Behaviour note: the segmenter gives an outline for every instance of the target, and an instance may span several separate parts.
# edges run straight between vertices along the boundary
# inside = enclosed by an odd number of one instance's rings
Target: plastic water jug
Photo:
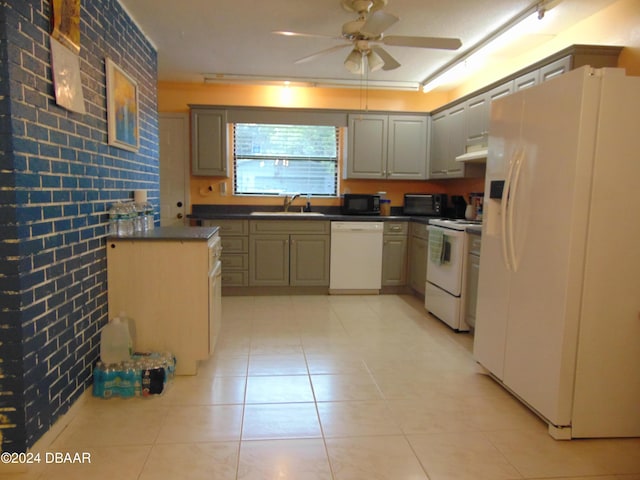
[[[130,341],[131,341],[130,346],[130,353],[133,354],[136,350],[136,340],[137,334],[136,329],[135,322],[133,318],[127,316],[127,315],[124,311],[120,311],[119,318],[121,322],[127,325],[129,333]]]
[[[127,323],[122,322],[119,317],[114,317],[103,329],[101,333],[100,348],[100,358],[104,364],[110,364],[122,362],[130,360],[131,354],[131,340]]]

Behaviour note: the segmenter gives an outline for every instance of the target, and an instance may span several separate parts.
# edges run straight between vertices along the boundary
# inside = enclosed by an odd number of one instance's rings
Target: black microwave
[[[380,215],[380,195],[374,194],[344,194],[342,198],[342,214],[347,215]]]
[[[447,205],[447,195],[445,194],[408,193],[404,195],[403,214],[413,216],[431,216],[438,217],[445,216]]]

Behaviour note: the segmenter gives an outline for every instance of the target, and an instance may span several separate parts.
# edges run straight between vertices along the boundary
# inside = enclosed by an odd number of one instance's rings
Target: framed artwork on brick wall
[[[107,113],[108,133],[108,144],[131,151],[138,151],[139,145],[139,123],[138,90],[137,82],[110,59],[106,58]]]
[[[71,50],[76,54],[80,51],[80,0],[52,0],[52,8],[53,12],[51,20],[52,26],[52,36],[63,45]]]

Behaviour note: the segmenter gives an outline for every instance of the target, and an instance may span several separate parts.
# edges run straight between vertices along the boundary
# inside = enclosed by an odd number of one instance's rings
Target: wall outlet
[[[227,186],[225,182],[220,182],[219,187],[220,194],[221,196],[225,196],[227,192]]]

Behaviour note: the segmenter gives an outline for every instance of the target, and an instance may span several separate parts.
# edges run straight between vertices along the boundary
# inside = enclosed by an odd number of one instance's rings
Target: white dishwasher
[[[381,287],[383,239],[383,222],[348,222],[336,221],[331,223],[330,285],[329,292],[333,294],[379,294]]]

